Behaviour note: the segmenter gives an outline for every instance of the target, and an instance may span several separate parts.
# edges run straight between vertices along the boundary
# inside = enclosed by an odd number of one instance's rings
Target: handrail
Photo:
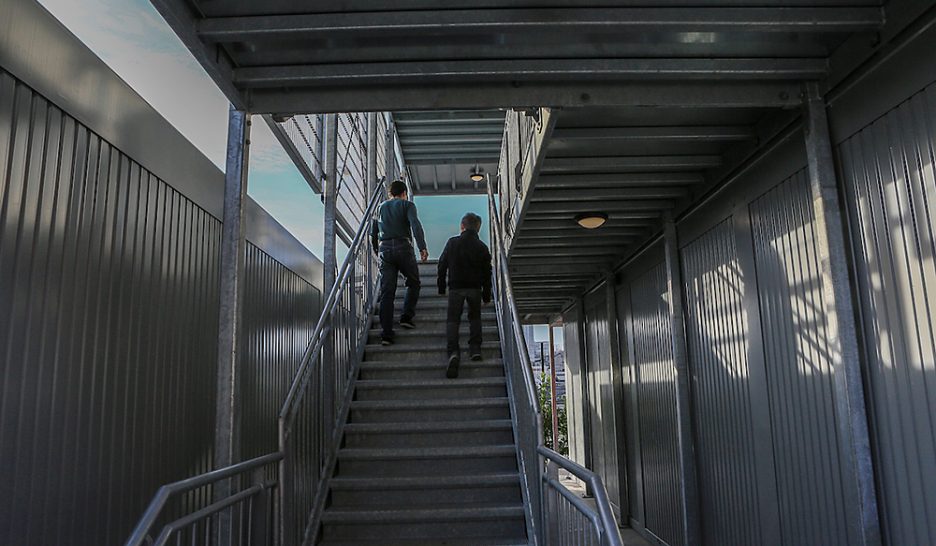
[[[553,450],[541,445],[537,449],[538,453],[574,475],[585,482],[589,484],[597,509],[598,514],[603,528],[607,533],[607,539],[606,546],[623,546],[623,542],[619,532],[607,532],[609,530],[617,530],[617,524],[612,512],[606,490],[601,480],[595,473],[581,465],[570,460]]]
[[[309,344],[304,354],[285,398],[279,414],[279,419],[286,419],[301,385],[306,372],[312,361],[312,357],[318,354],[324,343],[324,335],[325,325],[333,312],[339,297],[344,291],[347,285],[347,278],[351,270],[351,265],[356,258],[358,249],[365,239],[370,224],[369,220],[377,206],[382,201],[382,193],[375,191],[367,208],[333,286],[329,293],[323,306],[321,314],[314,330]]]
[[[253,470],[281,460],[284,456],[282,452],[275,452],[226,467],[164,485],[160,487],[141,518],[130,537],[124,546],[143,546],[149,533],[169,499],[176,494],[193,490],[203,486]]]

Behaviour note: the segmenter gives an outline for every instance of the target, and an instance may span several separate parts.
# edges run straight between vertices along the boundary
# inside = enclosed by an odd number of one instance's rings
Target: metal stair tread
[[[351,401],[351,409],[461,409],[477,407],[496,407],[509,405],[508,397],[485,397],[487,398],[453,399],[411,400],[389,400]]]
[[[500,430],[512,429],[512,421],[505,419],[485,419],[483,420],[459,421],[429,421],[407,422],[349,423],[345,426],[345,433],[351,433],[360,434],[364,433],[377,434],[415,433],[419,432],[432,433],[465,432]]]
[[[433,489],[440,488],[444,489],[465,487],[480,488],[497,487],[507,485],[519,484],[520,476],[518,472],[497,472],[495,473],[478,473],[459,475],[404,477],[370,477],[336,476],[330,482],[330,488],[337,490]]]
[[[395,460],[441,458],[503,457],[516,454],[516,446],[512,444],[503,444],[501,445],[445,447],[383,448],[345,448],[339,449],[338,459],[353,460]]]
[[[379,343],[368,343],[365,348],[366,353],[397,352],[445,351],[447,347],[443,338],[433,343],[399,343],[387,346],[380,345]],[[500,349],[501,346],[499,342],[490,341],[482,343],[482,350],[491,350]]]
[[[445,368],[447,361],[439,360],[423,360],[405,361],[383,360],[365,360],[360,363],[359,369],[371,371],[374,370],[412,370]],[[480,361],[473,361],[467,359],[459,365],[462,369],[470,367],[483,368],[481,367],[502,368],[503,364],[502,358],[491,358]]]
[[[418,523],[456,521],[460,522],[471,521],[487,521],[499,519],[511,519],[525,517],[523,504],[507,504],[503,505],[434,508],[426,507],[410,509],[365,509],[357,510],[344,508],[340,509],[330,508],[324,511],[322,517],[322,522],[326,524],[333,523],[351,523],[359,525],[377,525],[387,523]]]
[[[465,539],[436,538],[408,539],[402,541],[382,539],[363,539],[343,540],[327,539],[319,543],[319,546],[367,546],[371,545],[378,546],[529,546],[529,542],[524,539],[475,538]]]
[[[506,377],[489,377],[491,378],[437,379],[360,379],[355,382],[355,389],[398,389],[402,388],[411,389],[415,388],[428,389],[442,388],[440,389],[480,386],[501,386],[506,384]]]

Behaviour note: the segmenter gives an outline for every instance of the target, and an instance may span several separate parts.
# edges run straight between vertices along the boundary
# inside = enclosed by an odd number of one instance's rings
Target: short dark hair
[[[389,187],[389,191],[390,195],[395,197],[399,196],[408,191],[407,185],[401,180],[396,180],[391,183]]]
[[[461,225],[466,229],[470,229],[475,231],[479,231],[482,224],[482,220],[480,216],[472,212],[467,212],[461,220]]]

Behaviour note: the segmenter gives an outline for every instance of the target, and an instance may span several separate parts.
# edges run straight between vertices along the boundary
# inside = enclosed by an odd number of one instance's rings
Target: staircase
[[[410,546],[423,545],[528,545],[516,449],[494,308],[489,306],[483,309],[484,361],[474,363],[467,358],[467,319],[462,322],[462,361],[458,379],[446,379],[445,324],[446,298],[436,294],[436,263],[420,264],[422,290],[416,317],[417,330],[405,330],[396,325],[396,344],[381,347],[379,322],[375,314],[333,479],[331,479],[328,505],[322,516],[321,546],[353,545]],[[399,283],[395,316],[398,320],[405,288]]]

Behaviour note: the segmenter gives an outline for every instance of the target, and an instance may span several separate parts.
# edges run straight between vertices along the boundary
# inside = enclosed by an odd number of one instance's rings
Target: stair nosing
[[[516,446],[512,444],[496,444],[488,446],[476,446],[442,447],[427,448],[423,447],[401,448],[340,448],[338,454],[339,459],[366,460],[397,460],[420,459],[443,457],[451,458],[496,457],[511,455],[516,453]]]
[[[366,400],[368,401],[355,400],[351,402],[351,408],[364,408],[371,407],[378,408],[386,406],[397,406],[402,409],[417,408],[427,408],[431,409],[448,408],[461,408],[473,406],[482,407],[492,407],[510,404],[508,397],[480,397],[482,398],[460,399],[440,399],[418,400]]]
[[[433,433],[494,431],[512,428],[512,421],[508,419],[485,419],[483,420],[455,421],[417,421],[399,422],[349,423],[345,425],[345,432],[355,434],[387,434],[424,432]]]
[[[360,510],[328,508],[322,514],[322,523],[332,523],[351,522],[366,525],[379,525],[387,523],[458,521],[479,521],[507,519],[513,519],[526,515],[522,504],[512,503],[509,504],[479,507],[398,509],[368,509]]]
[[[355,382],[355,389],[412,389],[416,388],[423,389],[500,386],[506,385],[506,377],[491,377],[486,378],[436,379],[360,379]]]
[[[373,489],[407,489],[440,488],[456,488],[466,486],[470,486],[474,488],[490,488],[510,485],[520,480],[520,474],[516,472],[502,472],[498,473],[449,475],[426,477],[371,477],[337,476],[330,481],[330,488],[345,491]]]

